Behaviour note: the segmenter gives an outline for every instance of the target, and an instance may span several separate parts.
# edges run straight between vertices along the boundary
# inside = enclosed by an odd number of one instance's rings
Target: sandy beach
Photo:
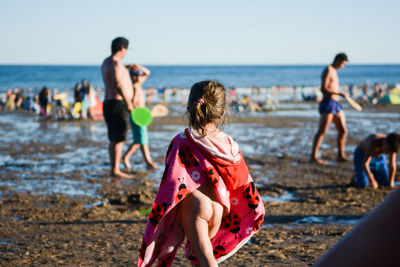
[[[22,112],[0,112],[1,137],[0,153],[6,155],[0,162],[0,265],[5,266],[129,266],[136,265],[140,246],[149,211],[163,171],[163,161],[169,141],[186,126],[181,115],[182,107],[171,107],[171,116],[164,118],[157,118],[149,128],[152,156],[162,168],[155,171],[146,171],[140,152],[134,155],[133,166],[138,179],[130,180],[118,180],[109,178],[106,127],[104,122],[82,121],[39,121],[36,116]],[[368,189],[356,189],[352,183],[354,173],[352,162],[336,164],[336,131],[331,127],[321,149],[322,156],[330,162],[326,167],[308,163],[312,138],[317,128],[318,116],[315,103],[290,103],[281,105],[279,112],[234,115],[225,131],[238,142],[253,177],[264,200],[266,215],[262,228],[245,246],[219,266],[307,266],[312,264],[391,192],[390,188]],[[361,139],[369,133],[394,131],[400,127],[400,106],[388,105],[367,108],[363,113],[346,108],[349,132],[346,152],[350,156]],[[189,266],[181,247],[174,262],[174,266]]]

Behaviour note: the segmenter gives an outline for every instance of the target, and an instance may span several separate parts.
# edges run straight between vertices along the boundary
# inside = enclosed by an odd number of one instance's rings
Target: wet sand
[[[57,265],[84,266],[136,265],[142,237],[147,219],[146,213],[151,206],[163,170],[146,171],[140,153],[134,155],[133,165],[138,179],[130,180],[117,180],[109,177],[106,131],[104,122],[79,121],[41,122],[31,115],[0,112],[1,133],[3,141],[0,146],[0,199],[0,264],[4,266],[53,266]],[[239,116],[231,117],[231,123],[226,129],[239,143],[251,172],[265,203],[266,217],[261,230],[243,248],[219,266],[309,266],[387,196],[391,190],[387,188],[361,190],[352,186],[353,167],[351,162],[338,164],[334,161],[336,154],[335,143],[336,131],[331,127],[321,149],[322,156],[330,162],[328,166],[309,164],[308,159],[312,137],[317,127],[318,115],[302,110],[288,110],[292,113]],[[390,106],[384,108],[372,108],[363,113],[347,111],[349,128],[348,149],[349,157],[361,138],[371,132],[399,129],[399,117],[400,107]],[[155,120],[150,127],[151,149],[153,157],[161,167],[169,140],[185,126],[182,117],[173,115],[169,117]],[[174,266],[190,266],[180,249],[174,262]]]

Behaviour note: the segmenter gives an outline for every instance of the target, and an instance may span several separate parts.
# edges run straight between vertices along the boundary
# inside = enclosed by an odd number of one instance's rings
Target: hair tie
[[[200,105],[204,104],[204,100],[205,99],[201,98],[196,101],[199,103],[200,103]]]

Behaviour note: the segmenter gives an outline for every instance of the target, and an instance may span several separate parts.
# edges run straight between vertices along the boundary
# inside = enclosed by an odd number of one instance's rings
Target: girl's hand
[[[374,189],[377,189],[378,187],[378,182],[377,184],[376,180],[372,180],[370,183],[370,187]]]

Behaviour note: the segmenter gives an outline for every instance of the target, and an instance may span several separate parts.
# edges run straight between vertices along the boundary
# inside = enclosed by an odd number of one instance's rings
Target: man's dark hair
[[[339,62],[348,61],[348,58],[346,54],[344,53],[340,53],[336,55],[334,59],[334,62]]]
[[[111,48],[112,54],[114,54],[121,50],[123,49],[121,48],[126,48],[127,50],[129,42],[126,38],[122,37],[117,37],[112,41]]]
[[[394,133],[390,133],[386,138],[387,143],[391,152],[398,153],[400,149],[400,134]]]

